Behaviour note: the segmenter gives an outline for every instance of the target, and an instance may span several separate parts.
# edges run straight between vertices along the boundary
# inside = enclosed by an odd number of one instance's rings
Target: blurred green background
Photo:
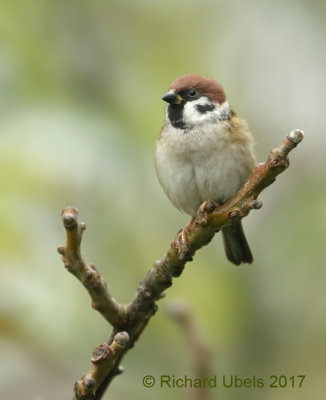
[[[78,281],[64,269],[55,248],[66,241],[59,211],[68,204],[79,208],[80,219],[88,224],[83,243],[83,256],[96,265],[106,278],[113,294],[119,302],[130,302],[139,283],[155,260],[163,256],[176,233],[189,219],[172,207],[158,184],[153,165],[153,146],[164,117],[165,107],[160,98],[173,78],[185,73],[196,72],[217,79],[223,86],[234,109],[247,120],[256,138],[258,159],[263,162],[270,150],[280,144],[284,136],[294,128],[304,129],[305,140],[290,156],[291,166],[261,197],[263,208],[250,214],[243,223],[255,258],[254,265],[237,268],[226,261],[220,237],[200,251],[167,293],[167,297],[137,344],[124,360],[125,373],[115,379],[104,399],[190,399],[188,391],[180,389],[147,389],[142,386],[142,376],[149,374],[192,375],[194,370],[192,354],[181,331],[164,310],[171,300],[182,299],[190,305],[204,341],[212,352],[212,374],[264,377],[267,383],[270,375],[308,375],[301,389],[226,389],[220,386],[211,393],[213,399],[231,400],[244,399],[322,399],[325,393],[326,356],[325,227],[326,220],[325,157],[322,150],[326,144],[324,123],[326,4],[324,0],[226,1],[190,0],[166,1],[87,1],[3,0],[0,13],[0,191],[0,399],[54,400],[71,398],[73,384],[89,367],[92,348],[109,337],[110,328],[97,312],[91,309],[88,295]]]

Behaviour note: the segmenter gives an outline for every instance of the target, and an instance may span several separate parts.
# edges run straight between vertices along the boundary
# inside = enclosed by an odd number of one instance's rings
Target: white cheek
[[[184,107],[184,114],[183,112],[184,121],[189,124],[197,124],[211,119],[211,112],[201,113],[203,112],[198,111],[197,106],[200,105],[208,105],[212,103],[206,98],[199,98],[198,100],[190,101],[186,102],[186,103]]]

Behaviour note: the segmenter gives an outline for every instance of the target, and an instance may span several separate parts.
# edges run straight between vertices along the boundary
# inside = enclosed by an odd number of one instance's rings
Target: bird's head
[[[219,83],[212,79],[207,78],[197,74],[186,74],[174,80],[169,87],[169,91],[161,98],[169,104],[167,110],[167,118],[174,127],[181,129],[187,129],[206,122],[214,122],[221,120],[230,119],[231,110],[227,102],[225,94],[223,89]]]

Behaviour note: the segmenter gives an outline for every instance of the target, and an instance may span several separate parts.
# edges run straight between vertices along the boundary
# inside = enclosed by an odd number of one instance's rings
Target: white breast
[[[248,150],[238,143],[230,140],[229,126],[227,121],[222,121],[218,123],[205,123],[205,130],[201,124],[195,128],[185,131],[173,127],[167,122],[156,143],[155,154],[155,164],[160,183],[172,203],[178,208],[190,215],[194,216],[202,202],[209,199],[221,202],[225,202],[235,194],[249,174],[251,167],[248,167]]]

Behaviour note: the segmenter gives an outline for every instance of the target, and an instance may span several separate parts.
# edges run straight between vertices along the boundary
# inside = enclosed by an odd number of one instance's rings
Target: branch
[[[74,275],[80,280],[87,290],[92,300],[92,307],[101,313],[104,318],[112,325],[117,327],[126,321],[126,308],[122,305],[118,304],[109,291],[106,282],[96,269],[94,265],[85,262],[81,255],[80,246],[83,232],[86,228],[86,224],[77,222],[78,212],[76,208],[69,207],[62,210],[61,214],[63,222],[67,235],[67,241],[66,246],[60,246],[57,251],[62,255],[62,259],[65,265],[66,269]]]
[[[284,139],[282,144],[271,152],[266,162],[257,165],[236,195],[226,203],[220,206],[211,201],[204,202],[199,209],[197,214],[177,236],[172,242],[170,248],[162,259],[156,262],[139,286],[135,297],[131,303],[127,306],[117,304],[108,291],[105,281],[93,266],[87,264],[80,255],[80,241],[85,224],[77,222],[77,210],[73,208],[67,208],[62,211],[63,221],[67,234],[67,245],[58,249],[68,270],[72,273],[84,284],[92,299],[93,305],[114,327],[113,331],[108,342],[109,347],[114,342],[116,333],[122,330],[127,332],[129,336],[129,342],[119,353],[114,364],[106,368],[107,376],[101,375],[90,399],[99,400],[112,380],[119,372],[119,365],[123,356],[134,344],[157,309],[156,301],[164,295],[164,290],[172,285],[172,278],[180,276],[187,261],[191,261],[196,251],[209,243],[218,230],[248,215],[251,210],[260,208],[262,204],[257,200],[258,195],[268,186],[275,181],[276,177],[289,166],[287,154],[303,140],[303,132],[299,130],[294,130]],[[75,400],[84,400],[84,398],[76,392]],[[102,378],[102,384],[98,383]],[[92,371],[87,374],[92,375]]]
[[[104,343],[100,344],[94,349],[92,358],[91,359],[93,365],[90,371],[82,377],[82,379],[75,383],[74,390],[75,394],[72,400],[90,400],[94,398],[95,392],[106,376],[108,372],[112,370],[120,354],[124,349],[129,340],[129,336],[126,332],[122,332],[116,334],[111,345]]]

